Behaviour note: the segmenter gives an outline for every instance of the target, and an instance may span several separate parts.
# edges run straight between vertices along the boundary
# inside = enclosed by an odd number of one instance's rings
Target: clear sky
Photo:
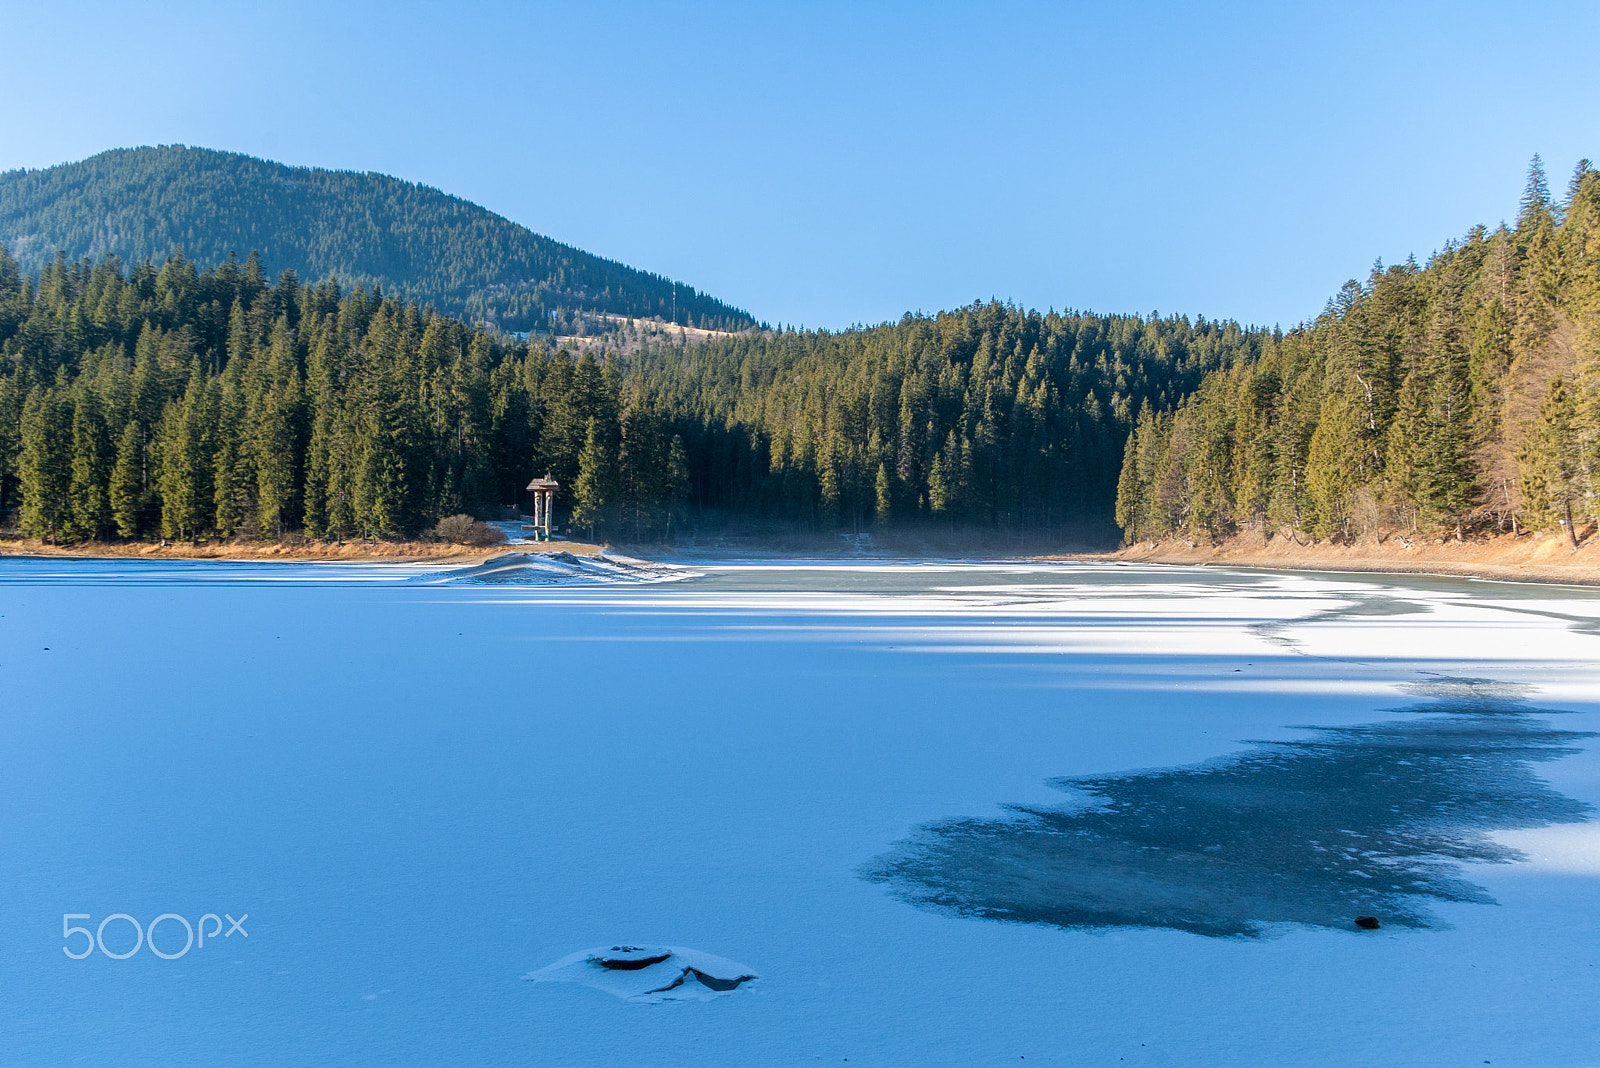
[[[1472,226],[1513,217],[1530,156],[1542,153],[1559,194],[1578,158],[1600,155],[1600,3],[1090,3],[1086,4],[670,3],[94,4],[1,0],[0,169],[49,166],[113,147],[177,142],[246,152],[289,163],[385,172],[464,196],[558,240],[696,285],[769,321],[837,327],[998,297],[1031,307],[1196,314],[1286,326],[1314,315],[1345,278],[1364,277],[1374,259],[1420,258]]]

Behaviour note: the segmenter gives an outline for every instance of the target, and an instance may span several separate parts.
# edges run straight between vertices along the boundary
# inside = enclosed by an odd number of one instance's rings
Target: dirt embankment
[[[1215,545],[1200,545],[1181,540],[1146,542],[1092,558],[1138,562],[1184,564],[1210,564],[1302,570],[1329,570],[1441,574],[1507,580],[1600,585],[1600,539],[1590,525],[1575,552],[1567,535],[1540,532],[1467,539],[1402,533],[1368,534],[1349,542],[1312,539],[1304,533],[1285,531],[1266,536],[1252,531]]]
[[[52,545],[33,539],[0,540],[0,555],[137,558],[144,559],[209,559],[354,562],[366,561],[396,563],[415,562],[443,563],[480,561],[511,551],[563,551],[582,556],[599,553],[601,546],[578,542],[524,543],[475,547],[435,541],[264,541],[168,542],[82,543],[68,546]]]

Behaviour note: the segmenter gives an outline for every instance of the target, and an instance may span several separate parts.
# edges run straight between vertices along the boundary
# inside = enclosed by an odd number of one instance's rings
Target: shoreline
[[[1272,570],[1432,576],[1553,585],[1600,586],[1600,538],[1590,535],[1574,553],[1566,539],[1545,532],[1458,542],[1448,539],[1368,535],[1354,542],[1298,541],[1294,535],[1240,535],[1214,546],[1169,539],[1100,552],[1076,551],[994,555],[994,560],[1078,563],[1132,563],[1174,566],[1214,566]],[[0,557],[313,563],[419,563],[473,565],[510,552],[555,553],[590,556],[609,550],[642,556],[642,548],[569,541],[502,543],[490,546],[468,546],[435,542],[348,541],[341,543],[218,543],[212,544],[94,543],[72,546],[48,545],[30,538],[0,542]],[[816,559],[864,562],[961,560],[980,563],[985,556],[849,552],[815,554]],[[757,559],[761,555],[733,549],[723,559]],[[670,547],[657,546],[658,554],[670,561],[675,555]]]
[[[594,556],[606,546],[570,541],[500,543],[489,546],[469,546],[436,542],[405,541],[401,542],[348,541],[341,543],[309,543],[301,544],[256,542],[201,544],[179,543],[90,543],[72,546],[49,545],[31,538],[0,542],[0,557],[156,560],[199,560],[302,563],[408,563],[475,564],[509,552],[566,552],[576,556]]]
[[[1600,586],[1600,538],[1589,535],[1575,552],[1566,537],[1539,531],[1517,535],[1505,534],[1457,543],[1454,539],[1397,534],[1367,535],[1347,543],[1313,540],[1302,542],[1293,534],[1244,534],[1215,545],[1198,545],[1179,540],[1146,542],[1107,553],[1061,555],[1057,558],[1187,566],[1211,565],[1285,571],[1311,571],[1451,577],[1557,585]]]

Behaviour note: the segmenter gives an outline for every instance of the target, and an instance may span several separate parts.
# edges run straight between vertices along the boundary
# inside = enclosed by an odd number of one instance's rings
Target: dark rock
[[[592,959],[602,967],[613,970],[640,970],[667,960],[671,953],[631,946],[614,946],[609,954],[596,954]]]
[[[1379,921],[1376,917],[1368,916],[1357,916],[1354,921],[1355,925],[1360,928],[1370,930],[1377,929],[1381,926]]]

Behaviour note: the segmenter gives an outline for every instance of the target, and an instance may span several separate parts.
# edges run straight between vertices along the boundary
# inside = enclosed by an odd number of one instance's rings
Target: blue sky
[[[1315,314],[1343,280],[1414,253],[1420,258],[1472,226],[1514,216],[1529,157],[1541,152],[1559,192],[1578,158],[1600,154],[1600,4],[758,4],[49,4],[0,2],[7,103],[0,110],[0,169],[47,166],[116,146],[178,142],[246,152],[289,163],[386,172],[468,198],[562,241],[691,283],[773,322],[839,327],[996,297],[1035,307],[1195,314],[1286,326]]]

